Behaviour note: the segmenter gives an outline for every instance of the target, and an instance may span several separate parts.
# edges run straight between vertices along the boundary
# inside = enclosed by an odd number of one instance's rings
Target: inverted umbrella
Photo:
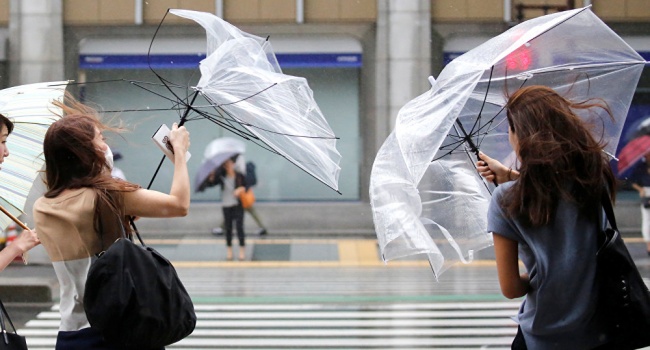
[[[634,139],[624,146],[621,150],[618,156],[619,161],[618,164],[618,173],[623,174],[634,166],[646,154],[650,152],[650,136],[644,135]]]
[[[201,192],[205,190],[206,186],[206,182],[211,172],[218,168],[228,159],[236,155],[242,155],[245,151],[245,144],[240,140],[229,137],[223,137],[214,140],[207,145],[204,154],[204,158],[200,167],[195,176],[195,188],[197,192]],[[245,172],[245,167],[239,166],[239,171],[243,173]],[[237,163],[241,164],[241,157],[239,157]]]
[[[531,19],[516,26],[459,57],[446,66],[429,91],[409,102],[399,111],[394,129],[377,154],[371,174],[370,195],[374,222],[383,260],[389,260],[416,254],[426,255],[437,278],[452,262],[471,262],[475,252],[492,244],[491,235],[487,233],[487,211],[492,185],[485,182],[475,168],[479,149],[508,165],[515,165],[515,156],[508,142],[505,106],[508,93],[526,85],[544,85],[552,88],[565,97],[575,102],[596,98],[607,103],[616,120],[612,120],[604,110],[592,109],[578,115],[591,124],[594,135],[606,145],[605,149],[610,155],[614,153],[638,79],[646,62],[586,7]]]
[[[14,123],[14,129],[7,142],[10,153],[9,157],[5,158],[0,175],[0,205],[8,216],[0,215],[0,229],[4,229],[9,225],[10,221],[14,221],[23,228],[27,228],[24,224],[15,218],[23,213],[29,192],[45,161],[43,154],[43,141],[48,127],[57,120],[62,113],[60,109],[51,104],[54,100],[62,101],[68,81],[59,81],[23,85],[0,90],[0,112]]]
[[[196,21],[207,31],[207,56],[200,64],[201,78],[194,90],[208,101],[211,106],[197,106],[190,102],[187,107],[202,116],[230,129],[242,126],[250,133],[250,137],[260,141],[271,149],[334,190],[338,191],[339,164],[341,156],[336,149],[336,138],[314,99],[306,79],[283,74],[268,40],[242,31],[214,15],[209,13],[184,10],[169,10],[173,14]],[[205,111],[210,108],[216,111],[216,117]]]

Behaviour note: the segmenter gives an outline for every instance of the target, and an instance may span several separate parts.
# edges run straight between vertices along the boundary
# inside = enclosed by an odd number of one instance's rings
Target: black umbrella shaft
[[[477,160],[481,160],[480,156],[479,155],[479,149],[466,131],[461,122],[457,119],[456,118],[456,123],[463,134],[463,137],[465,141],[469,145],[472,152],[476,154]],[[493,179],[493,183],[495,186],[499,186],[496,180],[496,175],[494,181]]]
[[[197,90],[194,94],[194,95],[191,102],[187,105],[186,109],[178,125],[179,127],[183,125],[186,121],[187,116],[188,116],[191,109],[190,107],[193,105],[199,94],[199,93]]]
[[[187,116],[188,116],[191,109],[191,107],[194,103],[199,93],[200,92],[196,91],[193,97],[191,102],[187,105],[184,113],[180,120],[178,125],[179,127],[183,125],[186,121]],[[163,155],[146,189],[150,189],[166,157],[167,156]]]
[[[475,153],[478,159],[480,160],[478,147],[476,145],[469,134],[466,131],[460,120],[456,119],[456,123],[459,127],[462,133],[463,133],[463,137],[464,139],[470,147],[471,151]]]

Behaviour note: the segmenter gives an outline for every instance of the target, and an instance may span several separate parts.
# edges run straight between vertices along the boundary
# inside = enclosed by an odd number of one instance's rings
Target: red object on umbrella
[[[625,172],[634,166],[646,153],[650,152],[650,136],[646,135],[642,136],[634,139],[627,144],[620,152],[618,156],[619,160],[618,165],[618,173],[621,174]]]

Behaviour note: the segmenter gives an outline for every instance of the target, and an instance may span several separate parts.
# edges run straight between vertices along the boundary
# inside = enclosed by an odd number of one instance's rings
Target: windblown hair
[[[606,183],[609,188],[610,198],[614,199],[615,179],[603,149],[603,145],[592,136],[588,126],[574,111],[581,110],[593,112],[592,108],[602,109],[612,118],[612,114],[604,101],[596,100],[573,103],[566,99],[550,88],[543,86],[530,86],[518,90],[509,97],[507,105],[507,118],[511,132],[515,135],[518,142],[518,154],[521,165],[519,169],[520,176],[503,198],[502,205],[509,216],[520,218],[523,222],[535,227],[546,225],[553,220],[560,198],[576,204],[581,211],[590,217],[596,215]]]
[[[13,131],[14,127],[14,123],[4,115],[0,114],[0,126],[2,125],[6,126],[9,135]]]
[[[109,130],[118,132],[120,129],[109,127],[101,122],[96,111],[76,100],[70,95],[66,93],[65,102],[55,101],[54,105],[62,109],[63,113],[60,119],[51,125],[46,133],[43,146],[44,150],[47,191],[44,196],[48,198],[58,197],[66,189],[93,188],[97,194],[97,202],[95,210],[95,228],[99,227],[99,217],[108,210],[113,215],[105,217],[112,221],[108,223],[115,222],[116,215],[121,219],[127,233],[131,231],[125,221],[123,193],[137,190],[141,186],[112,177],[103,151],[97,149],[93,142],[96,130],[103,131]]]

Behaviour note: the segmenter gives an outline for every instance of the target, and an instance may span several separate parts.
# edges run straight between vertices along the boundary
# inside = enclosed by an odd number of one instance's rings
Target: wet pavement
[[[251,349],[296,348],[313,349],[374,348],[506,349],[517,327],[509,317],[515,314],[519,301],[509,301],[502,296],[499,289],[493,252],[490,248],[478,252],[473,264],[452,266],[436,281],[426,260],[415,258],[385,263],[380,259],[376,240],[367,237],[347,238],[248,237],[245,261],[226,261],[224,238],[213,236],[189,236],[176,238],[162,237],[152,238],[145,241],[171,260],[198,308],[199,323],[194,334],[169,349]],[[14,264],[2,273],[2,294],[16,325],[30,340],[30,349],[52,349],[59,321],[57,308],[58,286],[51,266]],[[626,237],[626,243],[646,281],[650,281],[650,259],[645,251],[645,246],[638,237]],[[13,292],[26,295],[6,296],[10,285],[31,287]],[[45,288],[51,291],[51,300],[42,300]],[[29,297],[30,289],[40,291]]]

